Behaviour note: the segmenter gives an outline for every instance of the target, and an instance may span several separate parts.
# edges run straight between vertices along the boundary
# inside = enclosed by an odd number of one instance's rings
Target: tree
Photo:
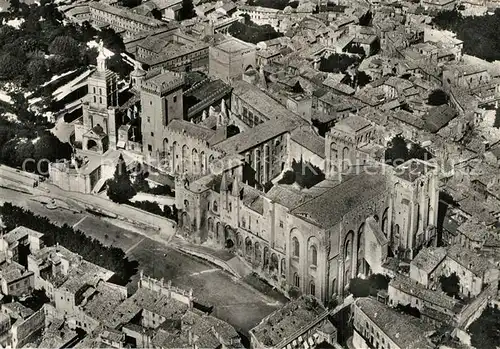
[[[69,36],[57,36],[50,44],[48,49],[51,54],[62,56],[67,58],[72,59],[78,56],[80,52],[80,43],[71,37]]]
[[[180,12],[180,19],[183,20],[190,19],[194,17],[194,8],[193,1],[191,0],[182,0],[182,8]]]
[[[370,294],[370,285],[369,281],[364,279],[358,278],[353,278],[350,280],[349,287],[349,291],[353,296],[354,298],[363,297],[368,297]]]
[[[445,275],[440,276],[439,281],[441,285],[441,289],[450,297],[459,297],[460,287],[460,279],[456,273],[455,272],[451,274],[449,275],[451,276],[443,276]]]
[[[161,11],[156,8],[155,8],[151,10],[151,14],[153,17],[154,18],[158,20],[162,20],[163,17]]]
[[[323,57],[321,58],[319,70],[324,72],[339,73],[345,73],[348,67],[352,65],[359,64],[360,58],[355,56],[351,56],[346,54],[340,54],[336,53],[331,55],[327,58]]]
[[[28,77],[31,86],[35,87],[40,85],[44,83],[48,78],[48,72],[49,74],[48,68],[44,59],[32,59],[28,64],[26,68],[26,73]]]
[[[371,274],[368,279],[372,288],[376,290],[387,290],[390,279],[386,276],[382,274]]]
[[[39,138],[36,143],[35,150],[33,156],[35,161],[37,165],[37,172],[42,175],[48,175],[48,164],[52,162],[59,162],[63,160],[67,160],[71,159],[72,153],[72,148],[70,144],[61,142],[57,137],[50,132],[46,130]]]
[[[294,286],[291,286],[288,292],[289,297],[293,299],[296,299],[300,297],[301,296],[301,292],[298,287]]]
[[[105,28],[98,32],[98,34],[99,38],[103,41],[103,45],[108,49],[114,52],[115,53],[120,53],[125,52],[125,46],[123,40],[120,35],[117,34],[113,29],[109,28]]]
[[[429,94],[428,99],[428,104],[434,106],[438,106],[443,105],[448,103],[449,98],[446,92],[440,89],[436,89]]]
[[[147,172],[140,167],[142,166],[138,166],[135,171],[136,172],[136,176],[134,181],[134,185],[133,185],[136,192],[145,192],[145,193],[149,192],[150,188],[148,183],[146,179],[147,177]]]
[[[12,80],[18,77],[23,71],[23,62],[18,57],[14,56],[9,53],[5,53],[0,56],[0,80]]]
[[[393,138],[389,144],[389,148],[385,152],[385,159],[387,164],[394,165],[398,165],[404,162],[408,159],[408,150],[406,140],[402,136],[398,135]]]
[[[142,1],[140,0],[120,0],[121,6],[122,6],[130,8],[133,8],[138,6],[141,5]]]
[[[107,194],[110,199],[114,202],[122,204],[124,203],[128,203],[130,199],[136,195],[136,191],[135,191],[130,179],[129,173],[122,155],[120,154],[113,178],[107,181]]]
[[[421,317],[421,314],[418,308],[413,307],[410,305],[409,304],[405,305],[398,304],[396,308],[396,310],[400,311],[406,314],[414,317],[419,318]]]
[[[115,53],[115,54],[107,59],[107,68],[118,74],[121,79],[123,79],[127,77],[131,73],[133,69],[132,66],[125,62],[121,55]]]
[[[494,122],[493,127],[498,128],[500,128],[500,108],[497,108],[495,114],[495,118]]]
[[[248,18],[245,23],[235,22],[228,28],[228,32],[233,36],[243,41],[255,44],[259,43],[258,42],[270,40],[275,38],[283,36],[283,34],[278,32],[271,26],[267,24],[262,26],[258,25],[253,22]]]
[[[497,349],[500,342],[500,332],[498,325],[500,322],[500,310],[492,307],[486,307],[486,308],[478,319],[471,324],[468,331],[471,335],[471,343],[473,347],[484,349]]]

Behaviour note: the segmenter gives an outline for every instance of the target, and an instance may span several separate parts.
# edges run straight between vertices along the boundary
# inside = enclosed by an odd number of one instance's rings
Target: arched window
[[[280,263],[281,275],[284,276],[286,275],[286,262],[285,258],[283,258]]]
[[[311,295],[315,296],[315,283],[312,281],[311,281],[309,289]]]
[[[298,239],[295,237],[293,237],[292,240],[292,251],[293,257],[299,257],[300,255],[300,247]]]
[[[310,245],[310,262],[312,266],[317,266],[317,251],[316,246],[312,245],[311,247]]]
[[[215,201],[214,199],[212,207],[214,212],[217,212],[218,211],[218,207],[216,199]]]
[[[229,212],[232,212],[232,204],[233,203],[229,202],[228,209]]]
[[[246,226],[246,221],[245,217],[242,217],[241,220],[241,225],[244,229]]]
[[[299,287],[300,287],[300,276],[298,275],[299,274],[295,272],[294,275],[294,279],[293,277],[294,282],[294,286]]]
[[[213,232],[214,227],[214,223],[212,218],[209,218],[208,221],[208,227],[210,232]]]

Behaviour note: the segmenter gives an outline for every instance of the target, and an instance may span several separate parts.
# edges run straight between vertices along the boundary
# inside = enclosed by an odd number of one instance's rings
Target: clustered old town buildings
[[[97,28],[111,28],[121,35],[135,67],[125,85],[108,67],[105,50],[101,45],[96,66],[86,81],[88,93],[81,102],[82,116],[73,123],[75,154],[73,160],[49,164],[49,182],[66,191],[97,195],[112,177],[121,154],[130,168],[141,162],[154,175],[171,179],[175,185],[176,233],[192,244],[228,251],[237,256],[237,267],[256,275],[292,300],[266,317],[247,334],[251,348],[340,347],[341,330],[331,317],[346,308],[352,315],[352,331],[342,344],[352,348],[463,348],[472,346],[468,329],[488,307],[499,308],[500,236],[497,226],[500,211],[499,186],[500,133],[493,125],[500,95],[500,66],[463,53],[463,42],[453,33],[434,28],[428,12],[464,7],[465,11],[486,11],[499,5],[498,1],[423,0],[419,1],[336,1],[333,7],[317,1],[299,1],[298,7],[279,10],[230,1],[195,3],[195,18],[180,21],[181,1],[150,0],[130,10],[111,0],[60,6],[67,19],[80,24],[87,21]],[[42,346],[94,345],[169,348],[237,348],[245,346],[234,326],[194,307],[195,293],[174,287],[171,281],[155,280],[141,273],[137,291],[130,296],[126,289],[111,282],[112,273],[59,246],[44,247],[40,240],[43,233],[19,227],[0,238],[2,294],[22,296],[34,289],[44,289],[51,302],[35,313],[17,303],[3,304],[0,319],[0,343],[14,347],[28,346],[31,335],[44,327]],[[284,36],[254,44],[229,36],[231,24],[245,21],[246,15],[257,25],[270,25]],[[375,274],[383,274],[391,281],[375,296],[353,298],[350,286],[354,278],[366,279]],[[433,158],[410,157],[388,164],[384,156],[395,136],[404,138],[410,151],[420,149]],[[348,56],[354,62],[338,73],[320,71],[332,55]],[[297,167],[320,175],[311,186],[285,180]],[[442,291],[442,278],[458,275],[455,298]],[[428,102],[431,92],[440,89],[449,99],[436,107]],[[29,249],[27,268],[16,259],[18,246]],[[405,306],[418,310],[419,318],[403,312]],[[152,19],[152,9],[161,11],[162,20]],[[82,340],[76,328],[87,332]],[[369,78],[362,84],[361,73]]]

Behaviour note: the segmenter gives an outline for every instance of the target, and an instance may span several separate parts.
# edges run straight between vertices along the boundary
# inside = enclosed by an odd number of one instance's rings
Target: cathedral
[[[83,117],[82,122],[75,125],[75,141],[82,143],[82,150],[94,152],[101,154],[105,153],[109,149],[116,149],[116,142],[117,138],[116,131],[117,127],[116,123],[116,109],[118,106],[118,96],[117,75],[106,67],[106,57],[101,43],[97,60],[97,66],[96,70],[88,79],[88,93],[86,101],[82,104]]]

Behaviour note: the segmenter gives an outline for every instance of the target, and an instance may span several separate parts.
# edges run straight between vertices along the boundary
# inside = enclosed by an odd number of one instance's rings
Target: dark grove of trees
[[[281,10],[285,9],[285,7],[289,6],[295,9],[296,8],[298,7],[298,1],[280,0],[250,0],[246,3],[251,6],[259,6],[263,7],[276,9]]]
[[[193,18],[195,15],[194,9],[193,0],[182,0],[182,8],[180,12],[180,20],[184,20]]]
[[[463,45],[464,53],[478,57],[489,61],[500,60],[500,37],[498,34],[500,31],[500,9],[496,9],[493,15],[475,16],[462,16],[457,10],[440,12],[433,18],[433,23],[440,28],[452,31],[457,33],[457,38],[463,41]]]
[[[484,349],[497,349],[500,342],[500,329],[498,325],[500,322],[500,309],[496,309],[492,307],[487,307],[478,319],[471,324],[468,331],[471,335],[471,343],[473,347]]]
[[[43,241],[46,246],[52,246],[57,243],[71,251],[77,253],[83,257],[83,259],[115,272],[116,276],[116,281],[124,286],[137,271],[138,263],[135,261],[129,261],[125,254],[121,249],[114,247],[107,247],[103,245],[98,241],[67,225],[57,226],[50,222],[47,218],[38,216],[27,210],[13,205],[9,203],[4,203],[0,208],[0,214],[7,229],[10,230],[22,225],[26,227],[44,233]]]
[[[293,159],[292,166],[292,170],[284,172],[282,179],[278,182],[281,184],[290,184],[297,183],[300,187],[305,188],[310,188],[325,179],[325,176],[321,169],[314,165],[309,162],[304,162],[302,159],[298,162]]]
[[[354,65],[358,65],[360,62],[360,58],[358,57],[345,54],[340,54],[336,53],[331,55],[327,58],[322,57],[321,60],[319,70],[324,72],[339,73],[345,73],[348,67]]]
[[[354,278],[350,280],[349,287],[349,292],[356,298],[361,297],[376,296],[379,290],[387,290],[390,279],[386,276],[381,274],[371,274],[368,279]]]
[[[109,179],[106,183],[107,187],[107,194],[110,199],[114,202],[121,204],[128,203],[130,199],[136,195],[136,191],[131,181],[130,176],[130,172],[127,167],[122,155],[120,154],[113,178]]]
[[[441,289],[450,297],[459,297],[460,287],[460,280],[456,273],[455,272],[448,276],[443,276],[445,275],[440,276],[439,281],[441,285]]]
[[[448,98],[449,100],[448,94],[444,91],[440,89],[438,89],[431,92],[428,97],[428,104],[434,106],[438,106],[443,105],[448,103]]]
[[[414,143],[411,143],[403,138],[402,136],[398,135],[391,140],[388,147],[385,152],[385,160],[387,164],[395,166],[402,164],[402,163],[411,159],[429,160],[433,158],[432,154],[430,153],[419,145]]]
[[[248,15],[244,15],[245,19],[244,23],[236,22],[231,25],[228,30],[231,35],[243,41],[255,44],[259,42],[274,39],[283,36],[283,34],[275,31],[275,29],[270,25],[264,25],[260,26],[253,22]]]

